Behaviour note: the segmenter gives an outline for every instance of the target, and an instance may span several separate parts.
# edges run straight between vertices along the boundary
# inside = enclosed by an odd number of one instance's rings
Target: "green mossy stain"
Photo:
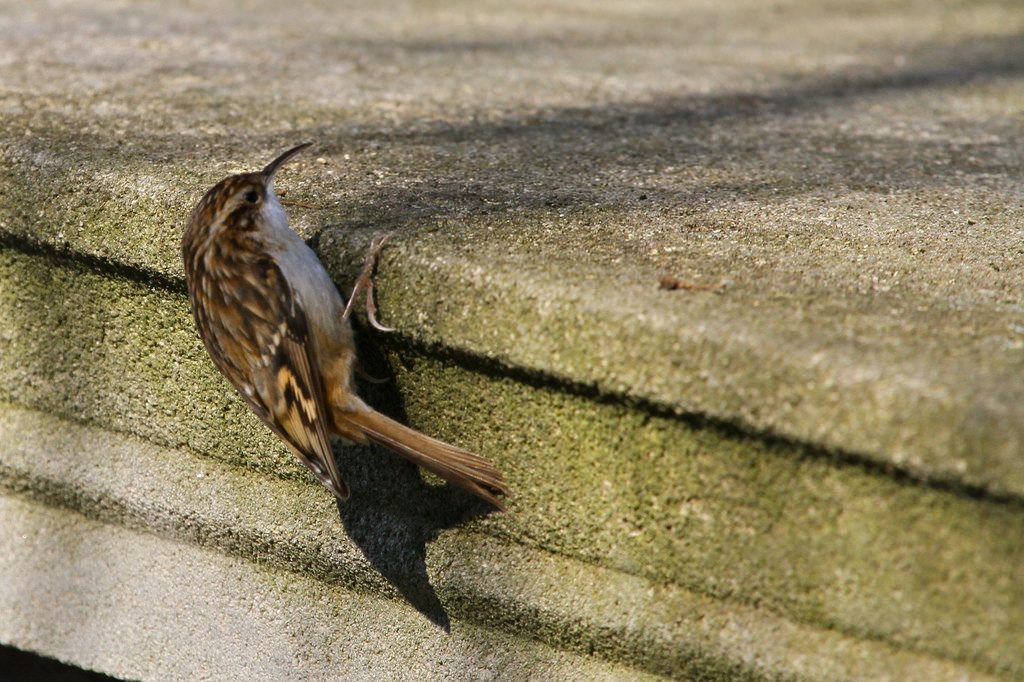
[[[714,596],[758,605],[796,619],[999,670],[1023,671],[1020,643],[1024,634],[1024,587],[1019,579],[1024,521],[1020,507],[896,481],[873,470],[839,462],[786,445],[770,445],[613,402],[599,401],[537,381],[527,382],[407,347],[398,337],[384,337],[382,348],[396,382],[380,389],[415,428],[480,452],[504,469],[512,489],[511,511],[476,523],[489,534]],[[229,463],[290,478],[309,478],[216,373],[196,337],[184,296],[63,261],[5,250],[0,259],[0,398],[138,435],[162,444],[182,445]],[[398,496],[393,502],[397,513],[416,515]]]
[[[194,330],[187,300],[178,294],[123,279],[113,278],[62,259],[55,260],[0,250],[0,319],[3,328],[0,397],[71,418],[142,436],[164,446],[187,446],[229,462],[259,469],[294,473],[290,456],[247,410],[232,388],[216,372]]]
[[[739,599],[809,622],[1000,670],[1019,670],[1024,628],[1024,587],[1018,577],[1024,561],[1024,515],[1016,505],[989,502],[891,479],[857,465],[837,462],[795,447],[733,437],[619,405],[599,404],[578,396],[478,372],[397,345],[392,350],[400,392],[409,420],[415,427],[482,453],[505,470],[513,492],[510,515],[490,518],[482,524],[496,535],[725,599]]]

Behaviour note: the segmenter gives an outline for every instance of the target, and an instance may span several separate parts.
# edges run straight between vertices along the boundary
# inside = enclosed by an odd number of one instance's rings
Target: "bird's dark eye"
[[[256,203],[259,199],[258,193],[254,190],[250,190],[243,195],[243,197],[247,202],[252,203]]]

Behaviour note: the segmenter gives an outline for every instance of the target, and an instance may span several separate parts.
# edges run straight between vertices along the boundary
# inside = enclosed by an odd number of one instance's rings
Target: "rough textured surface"
[[[634,679],[644,671],[694,678],[906,679],[918,676],[933,680],[988,679],[971,667],[899,650],[888,645],[784,620],[766,610],[721,603],[676,587],[501,543],[478,535],[472,525],[459,530],[433,529],[436,540],[411,552],[417,530],[402,506],[354,505],[339,515],[317,488],[280,480],[256,486],[236,468],[8,406],[0,412],[0,486],[18,497],[0,496],[0,576],[0,610],[18,617],[0,625],[0,639],[123,675],[149,677],[239,677],[258,670],[271,677],[296,665],[314,678],[325,672],[377,671],[378,677],[411,665],[410,675],[438,677],[447,665],[467,676],[548,677],[574,670],[584,677],[601,673]],[[422,608],[436,589],[434,621],[451,619],[451,639],[405,604],[406,599]],[[168,542],[39,506],[38,502],[70,509],[107,524],[147,530],[179,542]],[[128,637],[132,650],[126,662],[116,633],[131,630],[136,619],[147,620],[146,637]],[[634,670],[613,667],[551,646],[633,664]],[[196,646],[196,655],[183,662],[161,650]],[[74,614],[109,600],[113,605],[84,619]],[[432,495],[407,493],[426,512]],[[323,641],[346,641],[345,647],[320,649]],[[246,560],[217,558],[212,548]],[[452,660],[453,651],[461,651],[467,661]],[[250,653],[239,666],[237,651]]]
[[[589,679],[650,679],[647,675],[482,628],[466,624],[451,633],[435,628],[406,607],[264,567],[257,563],[99,523],[41,506],[0,496],[0,574],[7,576],[0,591],[0,607],[7,616],[0,623],[0,638],[129,679],[231,680],[254,679],[442,679],[452,674],[479,679],[547,679],[581,675]],[[387,626],[367,628],[370,619]]]
[[[37,452],[47,428],[10,407],[0,462],[6,486],[101,519],[261,561],[267,551],[278,570],[371,597],[403,599],[437,622],[465,620],[507,635],[661,674],[877,677],[887,669],[957,676],[964,666],[1011,678],[1024,676],[1024,344],[1021,126],[1024,7],[1016,2],[698,2],[359,3],[342,10],[313,3],[228,3],[168,9],[135,2],[0,2],[0,400],[137,437],[183,455],[180,461],[131,440],[126,451],[165,469],[144,483],[98,459],[69,470]],[[176,249],[183,221],[201,191],[228,172],[259,167],[282,148],[309,138],[318,147],[281,175],[294,220],[341,282],[348,281],[372,232],[398,231],[379,268],[381,313],[399,334],[363,337],[364,360],[394,381],[373,391],[375,401],[412,424],[488,455],[506,470],[515,492],[510,515],[485,517],[458,493],[426,485],[412,469],[359,449],[338,449],[357,495],[341,522],[357,553],[323,532],[325,495],[250,415],[205,359],[189,319]],[[582,622],[560,620],[596,576],[641,606],[618,631],[601,622],[616,610],[596,608]],[[164,489],[204,465],[220,470],[250,495],[238,521],[221,515],[229,493]],[[466,563],[463,541],[512,565],[548,556],[552,572],[488,574]],[[45,438],[49,452],[93,451],[103,434],[80,446],[63,426]],[[680,595],[671,614],[638,593],[648,585]],[[658,290],[663,274],[717,289]],[[516,616],[492,622],[478,613],[495,599]],[[178,492],[186,497],[167,509],[142,503]],[[291,515],[290,536],[263,532]]]
[[[336,253],[356,228],[400,230],[402,239],[383,262],[385,318],[412,335],[597,387],[890,463],[922,475],[1016,495],[1024,494],[1024,350],[1019,233],[1022,153],[1018,144],[1024,9],[1018,2],[825,2],[731,3],[552,3],[384,4],[346,8],[268,3],[169,9],[115,2],[68,3],[56,11],[15,2],[3,15],[1,230],[179,277],[176,242],[186,211],[207,186],[230,170],[254,168],[297,139],[315,139],[322,163],[309,156],[284,181],[294,197],[319,208],[296,210],[299,225]],[[722,294],[657,290],[662,274],[726,287]]]
[[[384,340],[393,380],[378,398],[416,426],[490,456],[506,473],[515,493],[509,513],[479,521],[483,530],[496,536],[717,597],[761,605],[800,621],[899,643],[923,651],[1017,669],[1024,635],[1024,585],[1018,574],[1024,559],[1024,518],[1018,506],[892,480],[877,471],[780,443],[772,444],[627,405],[595,402],[592,396],[519,379],[473,360],[424,354],[399,340]],[[184,445],[241,469],[302,481],[299,489],[327,504],[325,493],[244,406],[215,373],[190,329],[185,296],[77,266],[67,260],[9,253],[0,260],[0,278],[12,285],[0,295],[0,327],[16,330],[5,349],[10,362],[0,366],[0,394],[19,403],[134,434],[173,447]],[[361,510],[384,505],[413,526],[423,510],[461,498],[422,499],[420,477],[388,456],[369,457],[357,447],[344,453],[342,464]],[[391,533],[366,520],[365,532]],[[15,440],[31,453],[30,437]],[[387,560],[398,563],[406,557],[400,550]],[[81,348],[102,348],[102,353],[81,354]],[[59,437],[43,448],[61,449]],[[273,505],[290,508],[285,498]]]

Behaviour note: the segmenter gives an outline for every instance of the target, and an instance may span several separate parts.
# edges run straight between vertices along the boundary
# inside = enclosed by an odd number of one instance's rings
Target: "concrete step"
[[[457,355],[411,344],[399,337],[382,345],[383,367],[393,372],[394,384],[383,387],[382,406],[421,429],[482,452],[506,471],[514,492],[509,513],[477,520],[481,533],[738,604],[759,605],[794,620],[957,660],[981,662],[996,671],[1019,665],[1021,583],[1017,580],[1024,523],[1018,504],[927,485],[796,445],[768,441],[529,378]],[[208,362],[191,329],[184,294],[55,255],[28,254],[9,249],[3,253],[0,318],[7,333],[2,381],[9,401],[135,435],[167,447],[186,447],[245,474],[262,500],[267,478],[289,480],[326,505],[330,498],[245,408]],[[418,529],[426,509],[448,522],[483,511],[465,494],[426,486],[415,469],[386,454],[341,447],[341,464],[354,490],[353,504],[365,510],[384,509]],[[356,529],[371,538],[401,532],[367,522]],[[407,549],[381,557],[382,566],[401,565]],[[215,502],[195,500],[197,508]]]
[[[55,13],[0,0],[0,401],[6,402],[0,470],[17,519],[62,514],[121,545],[154,534],[166,553],[226,553],[244,573],[268,558],[281,581],[328,586],[383,606],[360,641],[387,640],[385,623],[400,620],[434,643],[435,623],[484,629],[501,650],[618,675],[841,678],[1024,677],[1024,330],[1020,123],[1024,6],[1009,0],[946,3],[676,2],[354,4],[345,11],[305,1],[274,7],[227,3],[172,9],[74,0]],[[340,511],[215,373],[192,329],[177,249],[185,219],[201,192],[228,173],[260,167],[281,149],[305,139],[317,146],[280,175],[292,220],[341,284],[350,283],[372,234],[397,231],[379,266],[379,303],[395,334],[360,333],[360,356],[386,384],[362,387],[374,404],[417,428],[485,454],[506,472],[513,491],[509,514],[494,515],[383,452],[337,447],[354,499]],[[18,645],[125,675],[131,664],[113,651],[103,661],[30,634],[49,614],[19,601]],[[58,550],[40,540],[8,565],[15,577]],[[108,443],[122,442],[121,466],[107,464]],[[453,650],[440,642],[430,651],[447,667]],[[226,483],[204,489],[201,472]]]
[[[252,473],[178,450],[12,406],[0,408],[0,608],[10,617],[0,620],[1,641],[125,678],[138,679],[384,677],[440,678],[454,670],[461,676],[524,679],[563,677],[642,679],[650,674],[699,679],[905,679],[923,674],[932,680],[990,679],[978,671],[940,658],[903,651],[887,644],[793,622],[762,609],[722,603],[680,588],[488,537],[477,521],[456,528],[421,517],[415,526],[397,510],[357,504],[339,510],[317,489],[302,482],[271,478],[256,482]]]

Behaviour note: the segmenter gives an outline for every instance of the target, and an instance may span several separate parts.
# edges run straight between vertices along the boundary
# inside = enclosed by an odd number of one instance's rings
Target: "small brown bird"
[[[371,274],[375,260],[388,235],[375,238],[347,306],[316,255],[288,225],[287,217],[272,187],[276,170],[310,144],[306,142],[283,153],[261,171],[229,176],[210,189],[194,208],[181,242],[188,290],[197,329],[215,365],[243,397],[249,406],[290,448],[318,479],[341,500],[349,498],[349,489],[337,468],[328,439],[333,435],[358,443],[376,442],[504,510],[500,496],[508,493],[501,473],[484,458],[415,431],[370,408],[354,391],[353,370],[356,354],[349,318],[352,301],[365,290],[368,319],[377,329],[386,329],[376,321]]]

